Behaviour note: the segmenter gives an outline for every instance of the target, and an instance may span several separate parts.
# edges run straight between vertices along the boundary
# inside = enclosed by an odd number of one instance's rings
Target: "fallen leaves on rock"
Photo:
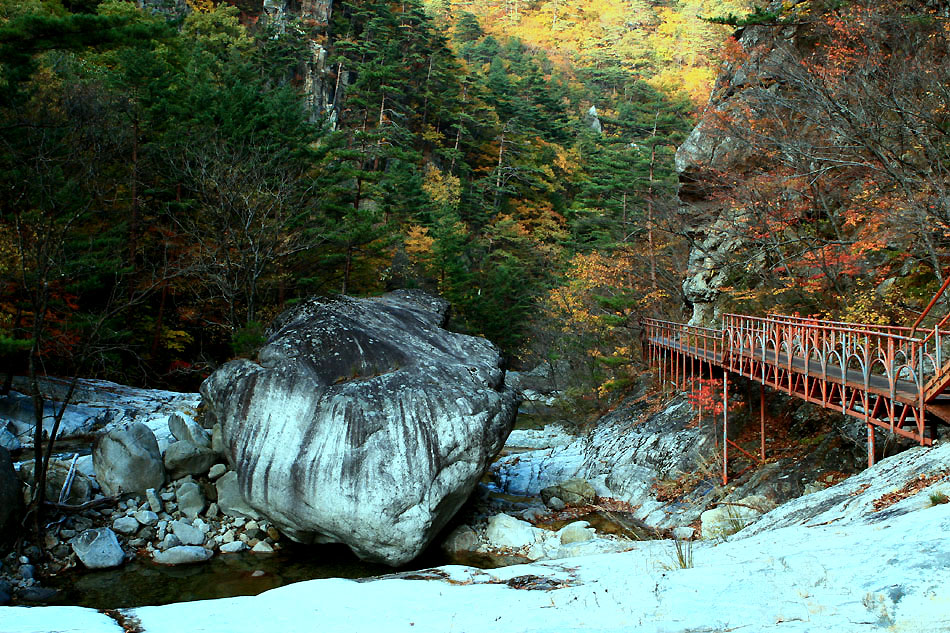
[[[574,520],[596,512],[634,513],[640,506],[609,497],[598,497],[596,504],[569,506],[562,510],[536,515],[531,522],[536,526],[547,525],[559,522]]]
[[[502,583],[507,585],[515,589],[528,590],[539,590],[548,591],[563,588],[570,586],[569,582],[561,580],[534,575],[525,575],[512,578]]]
[[[948,472],[944,471],[929,475],[921,474],[909,481],[899,489],[892,491],[881,496],[873,501],[873,511],[876,512],[889,507],[902,500],[912,496],[925,489],[948,476]]]

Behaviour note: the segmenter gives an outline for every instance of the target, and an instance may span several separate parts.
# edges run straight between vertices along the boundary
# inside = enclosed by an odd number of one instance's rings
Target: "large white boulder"
[[[399,292],[373,299],[334,298],[310,300],[278,317],[257,362],[238,360],[224,365],[201,386],[213,422],[220,423],[229,461],[236,471],[242,497],[292,538],[305,542],[342,542],[363,558],[399,566],[419,554],[467,498],[510,432],[518,402],[513,391],[505,387],[500,352],[484,339],[452,333],[442,329],[447,304],[422,293]]]

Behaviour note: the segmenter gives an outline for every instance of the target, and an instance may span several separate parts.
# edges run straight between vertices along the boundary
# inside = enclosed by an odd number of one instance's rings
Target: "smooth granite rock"
[[[206,561],[213,556],[213,551],[199,546],[179,545],[163,551],[157,551],[153,553],[153,559],[156,563],[164,565],[175,565],[188,564]]]
[[[447,303],[419,292],[400,292],[373,299],[329,298],[309,300],[277,317],[257,362],[239,359],[223,366],[201,385],[211,423],[218,423],[244,499],[295,541],[346,543],[361,558],[399,566],[418,555],[465,501],[510,433],[517,407],[516,393],[505,387],[500,352],[489,341],[442,330]]]

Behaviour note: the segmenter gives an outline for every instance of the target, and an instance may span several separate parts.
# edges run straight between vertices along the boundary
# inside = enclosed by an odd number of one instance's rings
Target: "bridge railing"
[[[648,339],[658,339],[663,340],[673,345],[677,345],[695,350],[707,358],[721,359],[724,347],[724,338],[722,330],[656,319],[647,318],[642,321]]]
[[[936,329],[927,336],[911,336],[911,329],[905,327],[850,323],[794,316],[772,315],[762,317],[728,314],[723,316],[724,334],[729,352],[743,356],[753,356],[777,364],[781,358],[790,365],[794,356],[817,364],[821,378],[833,376],[846,380],[848,369],[861,372],[866,390],[870,386],[873,375],[886,377],[889,393],[893,396],[900,380],[914,385],[913,393],[920,393],[923,386],[945,363],[943,344],[950,339],[950,331]],[[813,372],[813,363],[806,362],[802,369],[807,375]]]

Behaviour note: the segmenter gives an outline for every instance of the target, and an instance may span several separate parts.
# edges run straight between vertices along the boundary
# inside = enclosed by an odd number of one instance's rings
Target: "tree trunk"
[[[651,156],[649,172],[648,194],[647,198],[648,204],[648,240],[651,284],[654,290],[658,289],[656,270],[656,261],[653,230],[654,226],[653,217],[653,194],[654,172],[656,153],[656,143],[654,142],[651,149]],[[657,111],[654,124],[652,136],[655,138],[657,132],[659,111]]]
[[[139,124],[137,117],[133,119],[133,132],[131,166],[131,181],[130,185],[131,197],[131,218],[129,232],[129,264],[133,271],[137,271],[137,256],[138,236],[140,220],[140,213],[137,184],[138,178],[137,166],[138,160]]]
[[[353,246],[347,246],[346,253],[344,271],[341,294],[346,294],[349,286],[349,280],[352,262],[353,250]]]
[[[496,186],[493,203],[493,209],[496,213],[499,208],[500,204],[502,177],[503,158],[505,142],[505,132],[502,131],[499,148],[497,165]]]

